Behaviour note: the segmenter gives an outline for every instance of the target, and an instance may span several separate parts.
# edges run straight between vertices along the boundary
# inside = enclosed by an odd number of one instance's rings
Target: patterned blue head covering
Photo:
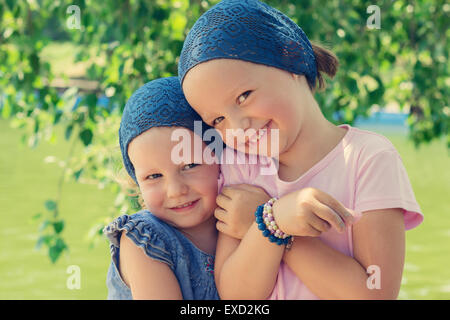
[[[187,36],[181,54],[178,68],[179,78],[181,83],[189,70],[198,64],[214,59],[223,58],[243,60],[275,67],[297,74],[305,75],[311,87],[315,87],[317,73],[315,57],[310,43],[306,35],[300,27],[284,14],[268,5],[257,0],[223,0],[204,13],[196,22]]]
[[[137,184],[134,167],[128,156],[128,145],[137,136],[153,127],[183,127],[189,129],[194,132],[194,121],[202,121],[200,117],[191,107],[188,103],[183,94],[179,81],[177,77],[171,77],[157,79],[147,83],[134,92],[128,101],[124,109],[119,130],[119,141],[124,165],[127,171]],[[212,128],[203,122],[202,123],[202,136],[205,131]]]

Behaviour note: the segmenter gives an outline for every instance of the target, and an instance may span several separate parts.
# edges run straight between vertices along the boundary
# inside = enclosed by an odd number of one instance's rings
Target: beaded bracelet
[[[272,214],[272,206],[276,198],[272,198],[266,203],[259,206],[258,207],[255,213],[256,221],[258,225],[258,229],[262,231],[263,236],[268,237],[270,241],[279,245],[286,245],[292,242],[292,237],[281,231],[277,225]]]

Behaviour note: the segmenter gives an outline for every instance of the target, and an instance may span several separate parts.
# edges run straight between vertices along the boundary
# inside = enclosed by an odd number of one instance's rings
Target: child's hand
[[[354,222],[354,216],[341,203],[329,195],[317,189],[311,188],[305,188],[286,195],[275,202],[273,206],[273,216],[280,230],[290,235],[299,236],[320,236],[321,233],[327,231],[332,226],[339,232],[344,232],[346,224],[348,226]]]
[[[255,220],[255,216],[254,214],[258,206],[268,201],[270,197],[262,188],[245,184],[223,187],[221,194],[217,196],[216,201],[219,207],[215,211],[215,216],[218,220],[216,225],[218,230],[234,238],[242,239],[252,224]]]

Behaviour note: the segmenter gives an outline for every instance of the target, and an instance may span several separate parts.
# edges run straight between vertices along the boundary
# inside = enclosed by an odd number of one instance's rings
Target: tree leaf
[[[53,223],[53,227],[56,233],[57,234],[61,233],[64,228],[64,221],[62,220],[58,220],[60,221],[57,221]]]
[[[89,129],[84,129],[84,130],[80,132],[79,136],[85,146],[89,146],[87,145],[91,144],[93,138],[93,134],[91,130]]]
[[[51,212],[56,210],[57,206],[57,203],[55,201],[51,200],[47,200],[45,203],[45,206],[47,210]]]

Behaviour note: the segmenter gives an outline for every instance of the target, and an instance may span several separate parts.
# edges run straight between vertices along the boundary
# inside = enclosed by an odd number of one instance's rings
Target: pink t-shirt
[[[245,183],[263,187],[270,196],[280,197],[291,192],[307,187],[313,187],[327,193],[339,201],[346,207],[360,213],[371,210],[391,208],[400,208],[404,209],[405,230],[409,230],[419,225],[424,220],[421,210],[416,200],[407,174],[400,156],[390,141],[382,135],[352,127],[348,125],[339,126],[347,129],[347,133],[337,146],[321,160],[295,181],[289,182],[280,180],[277,174],[267,175],[268,164],[249,164],[249,158],[244,154],[227,148],[225,154],[234,153],[238,164],[222,164],[221,169],[223,176],[223,185],[229,185]],[[269,299],[319,299],[302,282],[283,261],[279,270],[276,284]],[[343,233],[339,233],[332,228],[320,236],[321,240],[331,247],[349,256],[353,256],[352,226]],[[271,166],[275,165],[274,161],[270,158]],[[263,169],[266,173],[261,175]]]

